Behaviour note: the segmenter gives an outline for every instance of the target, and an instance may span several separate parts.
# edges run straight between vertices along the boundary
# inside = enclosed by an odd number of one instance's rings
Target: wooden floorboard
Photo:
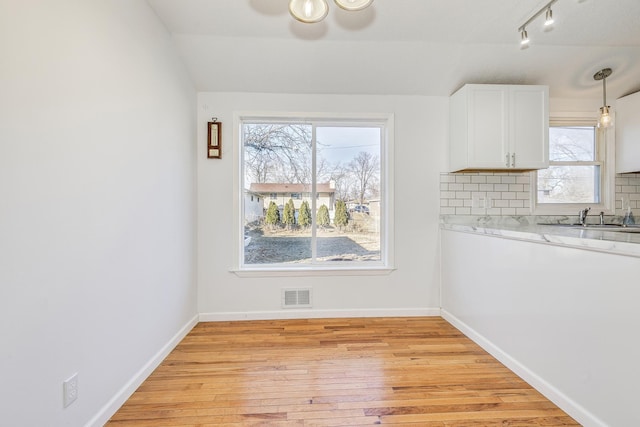
[[[383,318],[216,322],[198,324],[116,413],[106,426],[172,427],[191,426],[365,426],[377,425],[423,427],[468,426],[579,426],[574,420],[444,320],[436,317],[421,318]]]

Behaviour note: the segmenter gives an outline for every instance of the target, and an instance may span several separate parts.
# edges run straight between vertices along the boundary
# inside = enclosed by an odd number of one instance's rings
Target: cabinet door
[[[540,169],[547,168],[549,163],[548,156],[548,88],[543,86],[511,86],[509,100],[511,117],[509,135],[510,145],[509,149],[511,157],[515,154],[511,159],[511,167],[518,169]]]
[[[483,169],[501,169],[509,166],[506,164],[507,146],[507,114],[508,92],[506,87],[501,85],[472,85],[468,95],[468,139],[469,167]]]
[[[636,172],[640,171],[640,91],[617,100],[616,105],[615,129],[616,147],[616,172],[621,173]]]

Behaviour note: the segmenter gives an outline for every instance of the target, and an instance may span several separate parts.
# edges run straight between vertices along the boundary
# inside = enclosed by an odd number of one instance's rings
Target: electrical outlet
[[[487,207],[487,198],[484,196],[478,195],[474,195],[472,199],[472,208],[481,209],[486,209]]]
[[[72,404],[76,400],[78,396],[78,373],[75,373],[69,378],[63,382],[63,402],[65,408]]]

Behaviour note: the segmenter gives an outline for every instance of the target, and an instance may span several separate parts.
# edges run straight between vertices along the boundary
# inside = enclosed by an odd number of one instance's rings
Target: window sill
[[[301,277],[334,276],[373,276],[388,275],[397,269],[393,267],[376,267],[356,268],[352,267],[340,268],[315,268],[293,268],[289,269],[277,268],[262,268],[240,269],[232,269],[229,271],[240,277]]]

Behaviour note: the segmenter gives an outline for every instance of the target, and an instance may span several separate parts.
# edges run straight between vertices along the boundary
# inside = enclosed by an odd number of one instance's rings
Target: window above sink
[[[614,211],[615,169],[614,165],[613,144],[608,141],[613,139],[608,130],[596,128],[596,117],[577,117],[573,118],[551,118],[549,130],[549,146],[550,164],[549,168],[531,173],[531,204],[534,215],[577,215],[579,210],[588,205],[595,211],[602,211],[611,215]]]

